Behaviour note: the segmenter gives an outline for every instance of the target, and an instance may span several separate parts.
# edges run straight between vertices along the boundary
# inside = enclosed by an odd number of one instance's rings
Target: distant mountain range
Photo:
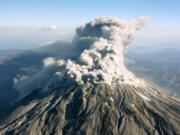
[[[31,49],[39,46],[46,45],[50,44],[57,41],[58,40],[71,40],[74,32],[73,28],[57,28],[54,26],[55,27],[50,26],[52,27],[33,28],[0,28],[0,45],[1,49]]]

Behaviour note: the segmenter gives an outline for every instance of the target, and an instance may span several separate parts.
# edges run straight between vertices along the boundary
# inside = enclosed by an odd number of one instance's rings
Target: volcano
[[[54,74],[42,88],[37,89],[19,101],[11,108],[1,113],[0,122],[0,134],[7,135],[77,135],[141,135],[175,135],[180,133],[180,100],[167,96],[141,79],[138,78],[124,66],[124,58],[128,45],[135,39],[137,31],[141,29],[146,23],[146,18],[140,18],[129,21],[117,20],[119,19],[108,17],[96,19],[93,21],[81,26],[76,29],[76,35],[73,41],[76,47],[76,58],[65,60],[52,58],[50,64],[45,66],[56,66]],[[25,80],[27,84],[29,80]],[[19,82],[21,84],[24,80]]]

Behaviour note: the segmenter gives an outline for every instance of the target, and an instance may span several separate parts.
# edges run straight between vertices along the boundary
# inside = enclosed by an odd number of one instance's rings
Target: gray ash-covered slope
[[[142,87],[137,87],[126,84],[127,85],[122,84],[113,88],[106,84],[99,84],[91,85],[93,84],[85,85],[81,85],[63,86],[52,91],[44,93],[35,92],[23,99],[14,109],[10,110],[10,116],[9,114],[1,120],[0,134],[37,135],[62,135],[60,134],[69,135],[83,134],[90,135],[116,135],[120,134],[125,135],[140,135],[138,134],[147,135],[163,135],[161,134],[174,135],[178,134],[180,124],[180,102],[162,94],[150,86]]]
[[[124,55],[128,46],[135,38],[137,31],[143,27],[145,23],[144,18],[135,19],[129,22],[120,20],[113,18],[100,18],[81,26],[76,31],[76,35],[74,41],[76,55],[75,59],[63,60],[59,60],[52,58],[48,58],[44,60],[43,72],[39,74],[36,74],[34,78],[16,79],[16,88],[20,91],[29,88],[27,87],[38,83],[37,87],[40,87],[39,83],[42,76],[48,72],[54,73],[52,78],[45,78],[50,80],[43,86],[41,90],[36,90],[21,100],[12,108],[0,114],[0,134],[5,135],[77,135],[116,135],[120,134],[125,135],[152,135],[160,135],[164,134],[171,135],[175,135],[179,133],[180,121],[180,102],[176,99],[174,99],[163,94],[146,83],[142,80],[137,78],[134,74],[127,70],[124,64]]]

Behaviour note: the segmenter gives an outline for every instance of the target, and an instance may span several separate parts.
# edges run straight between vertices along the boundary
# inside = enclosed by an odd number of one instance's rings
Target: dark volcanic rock
[[[176,135],[180,130],[180,102],[177,100],[166,96],[150,86],[137,87],[123,84],[115,87],[111,87],[106,84],[97,84],[93,85],[90,84],[86,85],[71,85],[70,87],[62,86],[51,91],[43,92],[36,91],[22,100],[9,110],[5,112],[1,113],[0,130],[0,134],[5,135],[55,135],[120,135],[118,134],[127,135],[140,135],[138,134],[147,135]]]

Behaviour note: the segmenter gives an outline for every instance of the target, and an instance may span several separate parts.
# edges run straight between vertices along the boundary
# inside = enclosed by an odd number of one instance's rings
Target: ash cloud
[[[93,83],[105,83],[110,84],[125,83],[136,84],[142,82],[134,76],[130,71],[128,71],[124,65],[124,56],[128,46],[136,37],[137,31],[144,27],[148,19],[144,17],[128,21],[120,20],[116,18],[106,17],[104,18],[98,18],[93,21],[81,26],[76,29],[76,36],[75,40],[77,48],[81,51],[80,55],[76,61],[71,60],[63,61],[59,62],[58,66],[58,70],[55,74],[56,78],[62,79],[67,78],[72,81],[83,84],[88,82]]]
[[[32,75],[17,75],[16,79],[15,77],[14,80],[14,88],[19,91],[20,95],[20,99],[21,98],[27,95],[33,91],[34,90],[42,88],[46,85],[50,78],[52,78],[54,74],[55,71],[56,73],[56,70],[57,64],[55,59],[51,57],[49,57],[43,60],[43,68],[34,74]]]
[[[143,82],[135,77],[134,74],[127,70],[124,64],[124,56],[128,47],[136,38],[137,32],[145,26],[147,21],[146,17],[137,18],[130,21],[118,20],[120,19],[109,17],[105,17],[96,19],[86,24],[82,25],[76,29],[76,34],[73,39],[71,43],[67,43],[69,48],[64,50],[68,50],[67,52],[63,52],[66,56],[58,55],[58,50],[60,54],[62,51],[55,49],[51,49],[57,53],[56,61],[54,58],[48,58],[44,60],[44,66],[42,70],[38,73],[30,77],[26,77],[26,79],[17,79],[14,82],[16,89],[22,90],[29,87],[33,86],[33,89],[46,86],[46,88],[55,86],[65,80],[71,82],[83,84],[88,83],[106,83],[111,85],[115,85],[121,83],[138,84]],[[67,57],[68,54],[71,57]]]

